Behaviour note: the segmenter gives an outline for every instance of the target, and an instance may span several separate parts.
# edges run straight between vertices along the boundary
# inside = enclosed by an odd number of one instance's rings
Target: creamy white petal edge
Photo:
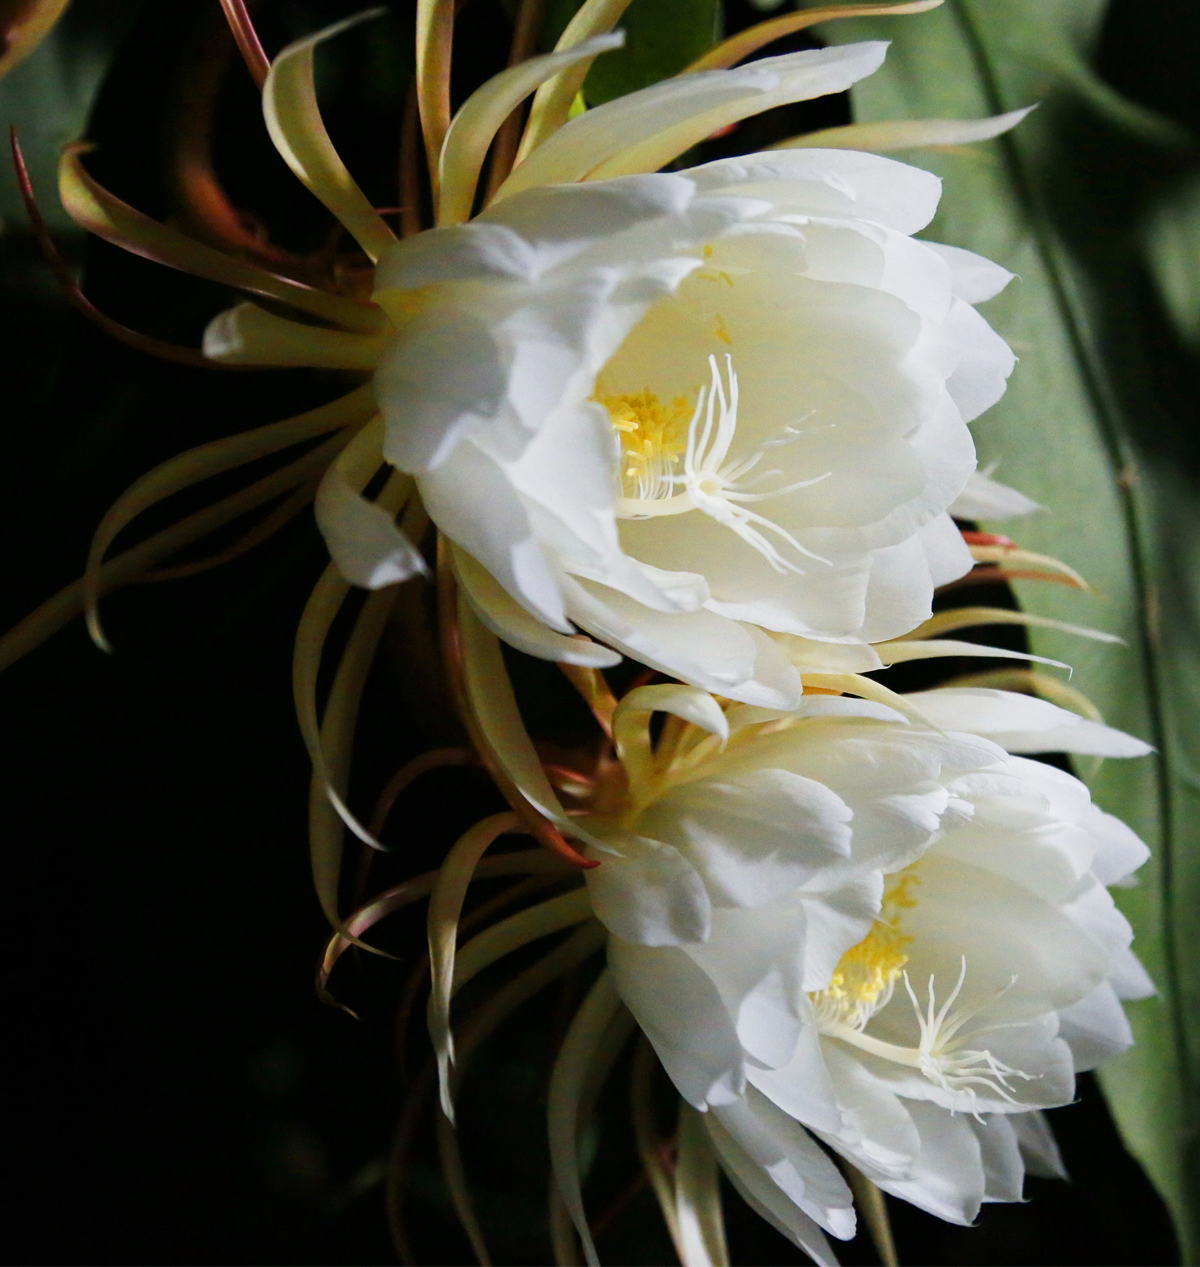
[[[806,697],[792,714],[733,707],[698,731],[672,723],[656,751],[627,732],[629,798],[583,820],[602,865],[586,875],[594,910],[610,930],[608,959],[617,986],[685,1100],[710,1114],[709,1133],[722,1163],[748,1201],[810,1253],[827,1254],[815,1230],[842,1237],[853,1233],[846,1194],[814,1135],[890,1193],[953,1222],[970,1223],[985,1200],[1019,1200],[1024,1169],[1055,1174],[1062,1166],[1039,1112],[1072,1100],[1075,1074],[1119,1053],[1133,1041],[1119,1001],[1154,992],[1129,946],[1132,933],[1106,890],[1142,865],[1149,853],[1131,830],[1093,805],[1084,784],[1057,769],[1003,750],[1048,748],[1129,756],[1147,750],[1140,742],[1036,699],[999,692],[943,689],[912,697],[945,731],[922,728],[882,705],[841,697]],[[684,717],[702,717],[704,695],[673,690],[633,702]]]
[[[497,582],[473,587],[473,603],[490,626],[535,654],[554,654],[580,631],[671,675],[751,704],[793,708],[801,694],[798,668],[844,670],[852,648],[869,668],[869,645],[909,631],[929,615],[932,589],[966,572],[972,562],[947,513],[972,479],[976,456],[965,424],[1000,398],[1015,358],[971,306],[998,292],[1012,275],[977,255],[912,238],[933,216],[941,186],[931,174],[869,153],[818,149],[750,155],[674,174],[632,175],[734,118],[845,87],[878,67],[885,46],[866,44],[790,55],[661,84],[584,115],[530,154],[483,216],[380,249],[374,296],[391,321],[380,337],[300,326],[249,303],[215,319],[204,346],[215,360],[373,370],[387,431],[383,456],[414,480],[437,526]],[[404,566],[388,533],[330,485],[323,491],[321,523],[341,559],[358,533],[354,578],[395,577]],[[532,622],[560,638],[534,636]],[[574,652],[597,663],[608,653]]]

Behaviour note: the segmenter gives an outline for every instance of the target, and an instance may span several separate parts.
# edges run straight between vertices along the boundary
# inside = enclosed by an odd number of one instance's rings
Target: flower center
[[[1015,977],[1008,986],[970,1011],[952,1010],[965,982],[967,966],[965,955],[957,984],[939,1009],[935,1002],[933,976],[928,982],[927,1007],[922,1007],[904,969],[909,959],[906,948],[914,940],[900,930],[900,913],[918,904],[910,889],[920,881],[913,865],[890,879],[878,919],[865,939],[842,956],[827,988],[810,994],[819,1033],[884,1060],[918,1070],[927,1080],[956,1096],[957,1107],[977,1115],[978,1088],[1016,1105],[1012,1079],[1031,1080],[1032,1076],[1001,1062],[987,1049],[968,1048],[955,1038],[962,1027],[1015,983]],[[887,1042],[865,1032],[869,1020],[891,1000],[897,980],[902,979],[915,1011],[920,1033],[919,1045],[910,1048]]]
[[[677,397],[668,408],[648,389],[637,395],[598,396],[622,442],[621,489],[614,508],[618,518],[643,519],[698,510],[729,529],[760,553],[776,571],[805,574],[791,554],[828,564],[777,523],[749,508],[751,504],[777,498],[827,479],[832,472],[765,491],[751,492],[751,488],[783,472],[774,469],[759,473],[751,481],[745,479],[771,449],[796,441],[804,432],[792,426],[742,459],[729,457],[738,428],[739,390],[730,355],[725,356],[728,385],[722,378],[716,356],[709,355],[711,385],[700,388],[689,419],[686,397]]]
[[[685,453],[692,408],[685,396],[677,396],[668,407],[663,405],[654,393],[647,389],[641,393],[604,397],[599,400],[606,408],[622,443],[621,488],[627,499],[651,501],[669,497],[676,491],[671,478],[678,458]]]
[[[900,929],[900,913],[917,905],[910,889],[920,881],[913,867],[890,877],[879,916],[866,938],[842,955],[827,989],[810,994],[819,1023],[828,1022],[842,1024],[861,1031],[873,1015],[891,1000],[896,983],[909,959],[905,949],[913,940]]]

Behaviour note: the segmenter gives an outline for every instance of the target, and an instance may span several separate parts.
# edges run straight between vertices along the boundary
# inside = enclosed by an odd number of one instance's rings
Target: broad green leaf
[[[1154,208],[1147,221],[1143,238],[1147,259],[1165,306],[1181,339],[1193,351],[1200,350],[1200,176],[1193,175],[1189,179],[1170,189]]]
[[[718,39],[722,11],[719,0],[633,0],[618,26],[626,32],[625,48],[598,57],[586,79],[584,93],[588,105],[597,105],[675,75],[709,49]],[[559,0],[549,6],[541,43],[544,48],[551,48],[579,6],[578,0]]]
[[[915,151],[903,157],[944,177],[944,201],[928,237],[981,252],[1020,277],[983,311],[1022,358],[1006,395],[974,428],[982,462],[999,461],[998,475],[1048,508],[1026,519],[998,525],[1030,549],[1055,555],[1081,571],[1103,594],[1099,600],[1025,582],[1016,587],[1025,610],[1106,628],[1127,640],[1123,648],[1090,644],[1048,631],[1033,631],[1034,651],[1074,664],[1074,683],[1098,704],[1108,721],[1156,744],[1155,758],[1107,762],[1090,781],[1097,802],[1128,821],[1154,850],[1137,887],[1116,892],[1136,931],[1135,947],[1159,988],[1156,998],[1127,1006],[1137,1045],[1102,1071],[1102,1080],[1123,1137],[1167,1200],[1189,1262],[1200,1254],[1196,1083],[1200,1025],[1200,506],[1194,447],[1187,448],[1182,416],[1148,392],[1150,344],[1138,342],[1136,313],[1145,303],[1144,271],[1133,257],[1140,239],[1132,197],[1147,157],[1186,141],[1178,126],[1123,98],[1094,74],[1089,64],[1105,10],[1104,0],[948,0],[942,9],[898,22],[859,20],[828,25],[821,34],[833,43],[886,37],[894,40],[885,68],[853,89],[855,118],[978,117],[1044,103],[1014,134],[964,151]],[[1200,232],[1195,221],[1166,213],[1155,232],[1177,243],[1196,243]],[[1165,248],[1176,291],[1195,282],[1176,246]],[[1113,213],[1129,196],[1128,224]]]
[[[0,52],[0,76],[6,75],[35,51],[61,16],[68,0],[7,0],[0,8],[0,40],[3,46]]]
[[[131,23],[144,0],[121,0],[107,6],[101,21],[87,21],[69,9],[41,44],[0,81],[0,127],[16,126],[43,214],[53,230],[74,232],[74,225],[61,208],[56,193],[58,160],[62,146],[84,135],[91,107],[120,38]],[[0,215],[5,223],[19,228],[25,226],[25,214],[15,181],[9,174],[0,183]]]

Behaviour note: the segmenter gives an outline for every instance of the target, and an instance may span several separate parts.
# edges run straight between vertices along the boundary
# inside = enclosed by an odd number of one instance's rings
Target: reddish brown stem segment
[[[498,131],[493,147],[487,194],[488,202],[512,170],[520,142],[527,107],[522,103],[510,115]],[[521,0],[515,20],[508,66],[515,66],[528,59],[535,51],[547,0]]]
[[[63,260],[39,210],[15,129],[10,127],[10,141],[15,174],[30,225],[42,253],[67,301],[89,320],[113,338],[137,350],[162,359],[196,368],[240,371],[262,367],[224,364],[207,359],[200,350],[173,344],[144,335],[125,327],[97,309],[84,295]]]
[[[261,92],[270,69],[270,64],[251,20],[244,0],[221,0],[222,7],[238,48],[257,87]]]

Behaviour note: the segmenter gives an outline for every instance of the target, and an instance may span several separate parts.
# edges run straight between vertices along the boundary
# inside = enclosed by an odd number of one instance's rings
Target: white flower
[[[604,811],[583,821],[602,865],[586,876],[595,912],[610,930],[609,963],[618,987],[684,1098],[701,1110],[724,1167],[757,1208],[818,1258],[827,1255],[818,1227],[844,1238],[854,1232],[850,1196],[814,1135],[887,1191],[952,1222],[970,1223],[983,1200],[1018,1200],[1024,1171],[1020,1147],[1046,1159],[1045,1130],[1031,1113],[1072,1100],[1074,1071],[1092,1067],[1132,1042],[1119,1000],[1153,992],[1106,888],[1140,867],[1148,851],[1128,828],[1093,805],[1083,783],[1052,767],[1010,754],[980,731],[1019,751],[1057,749],[1130,756],[1148,751],[1139,741],[1040,701],[996,691],[944,689],[906,698],[947,730],[923,727],[876,703],[811,695],[788,717],[735,706],[725,713],[699,691],[651,687],[627,696],[614,720],[629,790],[601,792]],[[672,714],[652,752],[647,727],[651,708]]]
[[[516,168],[486,212],[467,223],[483,117],[504,116],[510,92],[526,91],[560,64],[532,66],[519,88],[499,77],[464,105],[446,140],[438,228],[397,243],[351,188],[345,169],[319,173],[305,112],[284,108],[290,63],[312,53],[306,42],[283,54],[267,90],[268,122],[282,153],[377,259],[374,300],[389,318],[379,331],[331,330],[286,320],[249,303],[221,315],[206,332],[205,352],[218,360],[371,369],[387,430],[380,455],[413,478],[435,523],[453,543],[460,578],[481,616],[506,640],[533,654],[601,667],[622,654],[742,702],[790,708],[802,694],[797,667],[854,671],[879,667],[867,644],[908,632],[929,615],[932,588],[968,571],[972,561],[946,513],[976,466],[967,423],[1001,396],[1014,357],[971,306],[997,292],[1011,275],[976,255],[912,238],[933,216],[941,184],[927,172],[853,150],[780,150],[663,175],[653,172],[714,129],[774,105],[843,89],[880,65],[882,43],[793,54],[668,81],[587,112],[542,141]],[[420,561],[334,471],[319,503],[321,528],[344,576],[383,584]]]
[[[922,172],[876,156],[837,151],[800,151],[724,161],[675,175],[646,176],[518,193],[468,224],[402,243],[380,261],[376,295],[400,330],[384,350],[375,382],[388,428],[385,456],[415,476],[435,523],[504,588],[507,602],[467,564],[463,579],[484,618],[503,636],[534,653],[562,657],[561,640],[545,638],[539,624],[570,635],[576,625],[650,666],[740,700],[785,708],[800,698],[789,638],[867,643],[907,632],[928,616],[932,589],[969,569],[970,558],[945,512],[974,468],[974,452],[965,423],[1000,396],[1013,356],[955,289],[957,275],[969,278],[971,298],[999,289],[1009,275],[979,259],[912,240],[937,205],[938,181]]]

